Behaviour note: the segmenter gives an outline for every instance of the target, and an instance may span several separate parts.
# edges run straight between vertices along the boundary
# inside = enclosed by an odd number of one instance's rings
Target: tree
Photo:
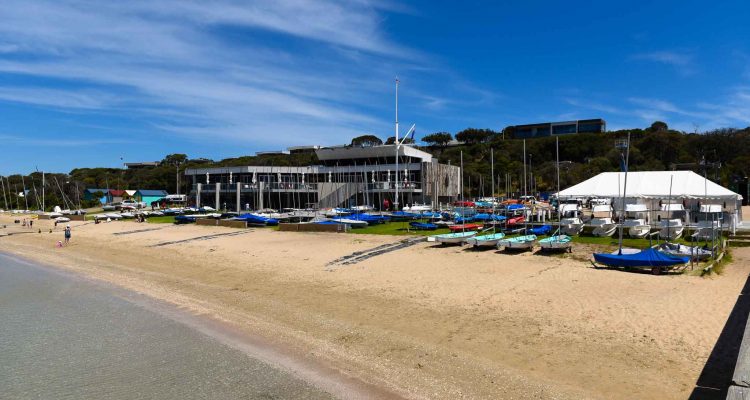
[[[456,134],[456,139],[467,144],[474,144],[483,143],[490,139],[494,134],[495,136],[497,132],[487,129],[468,128],[462,131],[461,131]]]
[[[430,145],[435,145],[444,146],[452,140],[452,135],[447,132],[437,132],[424,136],[421,141]]]
[[[663,132],[668,131],[668,124],[662,121],[655,121],[655,122],[651,124],[650,128],[648,130],[651,132]]]
[[[401,138],[398,139],[404,143],[402,144],[411,144],[415,143],[414,139],[410,138],[405,138],[407,139]],[[386,145],[390,145],[395,144],[395,137],[391,136],[393,137],[388,137],[385,143]]]
[[[171,154],[166,156],[161,162],[162,165],[176,165],[184,163],[188,158],[186,154],[177,153],[175,154]]]
[[[381,139],[373,135],[362,135],[352,139],[351,144],[352,147],[370,147],[382,145],[383,143]]]

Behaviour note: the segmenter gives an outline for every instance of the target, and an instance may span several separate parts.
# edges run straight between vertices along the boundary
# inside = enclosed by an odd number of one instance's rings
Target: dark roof
[[[111,189],[109,191],[110,195],[115,196],[122,196],[125,194],[125,190],[121,190]]]
[[[142,196],[165,196],[169,193],[168,192],[164,190],[148,190],[140,189],[136,191]]]
[[[92,193],[100,192],[104,194],[108,192],[108,190],[106,189],[92,188],[88,188],[90,189],[86,189],[86,193],[87,192],[94,194]]]

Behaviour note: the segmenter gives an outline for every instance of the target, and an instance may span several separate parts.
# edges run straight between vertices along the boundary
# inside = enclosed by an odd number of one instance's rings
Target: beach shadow
[[[714,399],[726,399],[727,391],[732,382],[732,378],[737,360],[740,347],[750,311],[750,275],[742,289],[727,321],[698,379],[689,399],[693,400]]]
[[[463,251],[470,252],[486,252],[490,251],[497,250],[497,247],[493,246],[480,246],[466,245]]]

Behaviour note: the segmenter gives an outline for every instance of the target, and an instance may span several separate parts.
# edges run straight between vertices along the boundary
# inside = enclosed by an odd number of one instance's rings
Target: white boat
[[[343,209],[339,208],[334,208],[323,211],[323,215],[327,216],[328,217],[332,217],[351,214],[348,210]]]
[[[352,210],[359,211],[373,211],[374,209],[375,208],[369,205],[360,205],[358,206],[352,207]]]
[[[460,232],[444,234],[430,236],[440,243],[451,244],[461,244],[467,239],[476,235],[475,230],[470,232]]]
[[[54,219],[57,223],[63,223],[70,222],[70,218],[66,217],[58,217]]]
[[[120,214],[121,218],[130,219],[135,217],[135,213],[131,212],[124,212]]]
[[[412,206],[407,206],[403,208],[403,211],[418,212],[427,211],[431,211],[432,207],[428,205],[422,204],[412,204]]]
[[[613,222],[611,217],[602,217],[600,218],[592,218],[589,225],[593,227],[592,233],[594,236],[603,237],[609,237],[613,235],[617,228],[617,224]]]
[[[623,224],[623,229],[627,229],[628,235],[632,238],[644,238],[650,233],[651,229],[650,225],[646,223],[645,219],[626,219]]]
[[[564,234],[573,236],[578,235],[581,233],[584,227],[584,224],[581,219],[577,217],[571,218],[563,218],[560,223],[562,228],[562,233]]]
[[[708,259],[712,255],[711,251],[697,246],[688,246],[676,243],[662,243],[658,248],[658,250],[664,253],[676,256],[687,257],[696,260],[704,260]]]
[[[677,239],[681,236],[684,230],[684,227],[681,219],[669,219],[661,221],[661,227],[659,231],[659,238],[667,240]]]
[[[104,218],[117,219],[121,219],[122,217],[122,215],[118,213],[106,213],[108,214],[103,214]]]
[[[536,235],[526,235],[524,236],[519,236],[500,240],[497,244],[497,248],[514,249],[532,249],[537,237]]]
[[[351,219],[343,218],[335,218],[330,220],[339,223],[349,225],[353,228],[362,228],[368,226],[368,223],[365,221]]]
[[[695,232],[691,236],[692,240],[703,241],[707,241],[714,237],[718,237],[720,227],[718,221],[699,221]]]
[[[472,245],[476,247],[484,247],[489,246],[491,247],[496,246],[499,241],[505,237],[505,234],[500,232],[496,233],[479,235],[467,238],[465,241],[467,244]]]
[[[572,244],[572,239],[570,236],[562,234],[564,235],[555,235],[539,240],[540,247],[545,250],[567,250],[571,248]]]

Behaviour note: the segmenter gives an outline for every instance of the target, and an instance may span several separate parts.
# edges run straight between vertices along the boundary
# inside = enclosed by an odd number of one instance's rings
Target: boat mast
[[[491,189],[492,212],[491,217],[493,229],[493,234],[496,233],[495,214],[495,196],[494,198],[495,190],[495,186],[494,163],[494,149],[491,148],[491,161],[492,191]]]
[[[559,154],[559,136],[556,136],[556,163],[557,185],[557,191],[558,213],[558,224],[557,241],[559,241],[561,232],[561,215],[560,211],[561,207],[560,198],[560,177]]]
[[[8,209],[8,205],[7,200],[5,186],[4,178],[1,175],[0,177],[0,187],[2,187],[4,204],[5,204],[5,209]]]
[[[622,213],[621,215],[624,220],[625,212],[625,198],[627,185],[627,181],[629,166],[629,154],[630,136],[629,132],[626,145],[625,166],[625,173],[623,190],[622,195]],[[619,245],[618,254],[622,255],[623,228],[622,222],[620,220],[619,241]],[[670,190],[671,192],[671,185]]]
[[[524,183],[523,187],[524,193],[524,199],[526,195],[527,197],[527,181],[526,176],[527,178],[526,163],[526,142],[524,138],[523,143],[523,179]]]
[[[462,233],[465,234],[465,227],[466,223],[465,218],[465,208],[466,206],[464,201],[463,190],[463,153],[461,150],[460,155],[460,169],[461,173],[460,182],[460,194],[461,200],[462,222]]]
[[[394,202],[395,210],[398,211],[399,199],[399,149],[400,145],[399,140],[399,132],[398,109],[398,93],[399,81],[396,77],[395,83],[396,87],[395,98],[395,151],[396,149],[395,158],[395,177],[396,175],[395,184],[395,200]]]
[[[672,193],[673,175],[670,175],[670,186],[668,199],[667,210],[667,241],[671,240],[671,235],[670,231],[671,225],[671,199]]]
[[[25,210],[28,210],[28,205],[27,194],[24,177],[25,176],[21,175],[22,181],[23,191],[23,195],[25,203]]]

